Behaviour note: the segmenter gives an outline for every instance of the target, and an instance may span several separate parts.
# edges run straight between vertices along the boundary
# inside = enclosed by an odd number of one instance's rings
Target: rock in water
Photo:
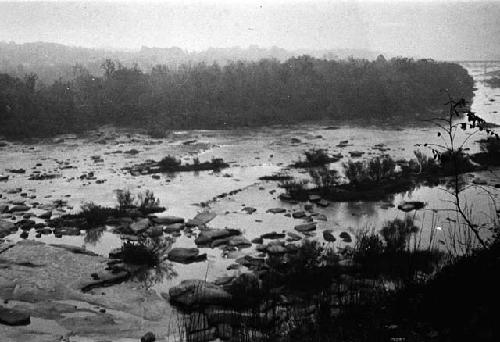
[[[212,212],[201,212],[203,213],[198,213],[194,218],[188,221],[186,225],[189,227],[193,227],[201,225],[206,224],[212,220],[216,217],[216,213]]]
[[[273,209],[269,209],[265,212],[267,213],[271,213],[275,214],[280,213],[285,213],[286,211],[286,209],[284,208],[271,208]]]
[[[138,234],[144,231],[148,228],[149,224],[149,219],[145,218],[135,222],[131,223],[129,227],[135,234]]]
[[[168,254],[168,258],[170,261],[182,263],[186,264],[206,260],[206,254],[199,254],[199,248],[173,248]]]
[[[221,287],[211,283],[201,280],[183,280],[179,285],[172,287],[169,291],[170,303],[191,308],[198,305],[221,305],[229,303],[232,298],[230,294]]]
[[[425,204],[424,202],[414,201],[406,201],[408,202],[404,202],[399,205],[398,204],[398,209],[403,210],[401,211],[408,212],[414,210],[418,210],[424,208]]]
[[[176,223],[184,223],[184,218],[180,217],[172,216],[152,216],[151,218],[154,223],[168,225]]]
[[[341,232],[339,236],[344,242],[348,243],[352,242],[352,239],[348,232]]]
[[[142,338],[141,336],[141,342],[155,342],[156,340],[156,339],[155,335],[151,332],[147,332]]]
[[[333,231],[331,230],[327,230],[323,231],[323,237],[325,241],[332,242],[336,241],[336,239],[333,234]]]
[[[296,230],[300,232],[306,232],[314,230],[316,230],[316,223],[312,222],[310,223],[302,224],[295,226],[295,230]]]
[[[16,310],[4,308],[5,307],[0,307],[0,323],[3,324],[13,326],[27,325],[30,324],[30,317],[29,315]]]

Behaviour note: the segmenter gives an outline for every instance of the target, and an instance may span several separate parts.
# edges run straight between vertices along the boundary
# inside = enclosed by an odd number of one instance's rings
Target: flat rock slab
[[[159,224],[168,225],[178,223],[184,223],[184,218],[175,216],[151,216],[151,219],[154,223]]]
[[[194,227],[195,226],[204,225],[211,221],[217,216],[216,213],[212,212],[201,212],[203,213],[198,213],[194,218],[188,221],[189,225],[190,226]]]
[[[299,231],[300,232],[307,232],[311,231],[316,230],[316,223],[312,222],[310,223],[301,224],[296,226],[295,225],[295,230]]]
[[[235,235],[239,235],[242,233],[238,231],[230,229],[209,229],[211,230],[207,230],[201,231],[197,238],[195,240],[196,245],[210,245],[213,241],[224,239]]]
[[[285,213],[286,211],[286,209],[284,208],[272,208],[265,211],[268,213],[278,214],[279,213]]]
[[[30,324],[30,315],[27,314],[16,310],[5,308],[0,306],[0,324],[3,324],[13,326],[27,325]]]
[[[165,233],[171,234],[180,232],[185,227],[184,223],[175,223],[167,225],[163,228],[163,229]]]
[[[199,248],[174,248],[168,252],[168,260],[175,262],[187,264],[189,263],[198,262],[206,260],[207,256],[206,254],[199,254]]]
[[[172,287],[169,291],[169,297],[172,304],[188,307],[192,307],[200,305],[221,305],[229,303],[232,298],[233,297],[220,286],[201,280],[184,280],[179,285]]]
[[[147,331],[153,331],[160,336],[168,336],[171,324],[176,325],[176,313],[169,303],[159,296],[156,292],[147,290],[140,282],[129,281],[102,288],[102,282],[111,281],[123,275],[119,273],[113,275],[105,269],[108,265],[109,259],[99,256],[75,253],[65,248],[51,246],[44,243],[26,240],[18,243],[3,251],[0,258],[10,267],[0,269],[0,302],[7,300],[16,305],[12,309],[30,316],[31,324],[26,328],[12,326],[0,323],[0,342],[13,342],[21,341],[32,342],[46,342],[59,341],[63,335],[71,332],[72,338],[78,341],[138,341]],[[86,292],[81,292],[81,284],[99,284],[99,287]],[[38,265],[33,268],[29,263]]]

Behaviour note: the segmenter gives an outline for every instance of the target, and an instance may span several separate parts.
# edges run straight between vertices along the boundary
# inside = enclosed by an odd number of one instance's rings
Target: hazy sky
[[[143,45],[161,47],[177,46],[189,50],[200,50],[209,47],[220,47],[245,46],[256,44],[264,47],[277,46],[289,49],[306,48],[320,49],[339,48],[364,48],[394,54],[447,59],[471,59],[500,57],[500,2],[400,1],[325,1],[302,0],[204,1],[189,1],[82,2],[53,1],[49,2],[0,2],[0,41],[13,41],[17,42],[46,41],[88,47],[138,48]]]

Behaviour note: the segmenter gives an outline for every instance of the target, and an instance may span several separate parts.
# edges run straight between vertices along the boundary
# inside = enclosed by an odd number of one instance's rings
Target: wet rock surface
[[[0,297],[6,305],[0,306],[0,334],[2,342],[21,341],[55,341],[65,336],[84,337],[94,340],[119,340],[123,338],[139,338],[148,330],[167,335],[167,326],[172,323],[172,309],[160,296],[142,289],[133,283],[120,283],[107,287],[105,282],[118,275],[106,270],[108,259],[65,246],[50,246],[40,242],[25,241],[9,245],[9,248],[0,249],[0,257],[2,268],[0,275]],[[93,284],[95,288],[82,292],[83,287]]]

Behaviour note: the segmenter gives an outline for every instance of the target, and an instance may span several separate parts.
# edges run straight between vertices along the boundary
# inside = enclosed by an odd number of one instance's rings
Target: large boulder
[[[146,231],[146,235],[152,238],[158,237],[163,235],[163,227],[159,226],[151,226],[153,227],[149,227]]]
[[[293,218],[301,218],[305,216],[305,212],[303,211],[296,211],[298,212],[293,212],[292,215]]]
[[[156,336],[151,332],[147,332],[146,334],[141,337],[141,342],[155,342],[156,340]]]
[[[216,217],[216,213],[212,212],[201,212],[203,213],[199,213],[192,219],[190,220],[185,224],[189,227],[194,227],[206,224],[212,220]]]
[[[30,316],[27,314],[13,309],[3,308],[5,307],[0,307],[0,324],[3,324],[12,326],[29,325],[30,323]]]
[[[207,256],[206,254],[199,254],[199,248],[174,248],[169,251],[167,256],[170,261],[186,264],[206,260]]]
[[[232,296],[221,287],[203,280],[184,280],[178,285],[170,288],[169,293],[170,302],[175,305],[191,308],[198,306],[215,305],[224,305],[230,303]]]
[[[151,220],[155,223],[157,224],[168,225],[176,223],[184,223],[184,218],[175,216],[151,216]]]
[[[22,204],[17,204],[19,205],[13,205],[13,206],[9,208],[9,212],[12,213],[17,212],[21,212],[30,210],[30,207],[26,205]]]
[[[323,233],[323,237],[325,241],[332,242],[336,241],[336,238],[335,238],[332,230],[324,230]]]
[[[183,229],[184,229],[184,223],[173,223],[175,224],[170,224],[166,226],[163,228],[165,233],[169,234],[178,233]]]
[[[200,245],[204,246],[207,245],[211,245],[213,241],[218,240],[224,239],[232,236],[242,234],[238,230],[230,229],[212,229],[208,230],[201,231],[197,238],[195,240],[196,245]]]
[[[271,208],[266,211],[266,213],[274,213],[272,214],[285,213],[286,211],[286,209],[284,208]]]
[[[341,232],[339,236],[344,242],[348,243],[352,242],[352,238],[349,233],[345,232]]]
[[[311,231],[316,230],[316,224],[315,222],[312,222],[308,223],[302,224],[295,226],[295,230],[296,230],[300,232],[307,232]]]
[[[149,225],[149,219],[145,218],[144,218],[130,224],[129,227],[129,228],[133,233],[138,234],[139,234],[147,229]]]
[[[244,237],[240,235],[236,236],[233,236],[229,238],[228,245],[234,247],[243,248],[247,247],[251,247],[252,243],[247,239]]]
[[[398,209],[403,210],[401,211],[408,212],[414,210],[418,210],[423,208],[425,207],[425,203],[424,202],[414,201],[405,201],[398,205]]]

